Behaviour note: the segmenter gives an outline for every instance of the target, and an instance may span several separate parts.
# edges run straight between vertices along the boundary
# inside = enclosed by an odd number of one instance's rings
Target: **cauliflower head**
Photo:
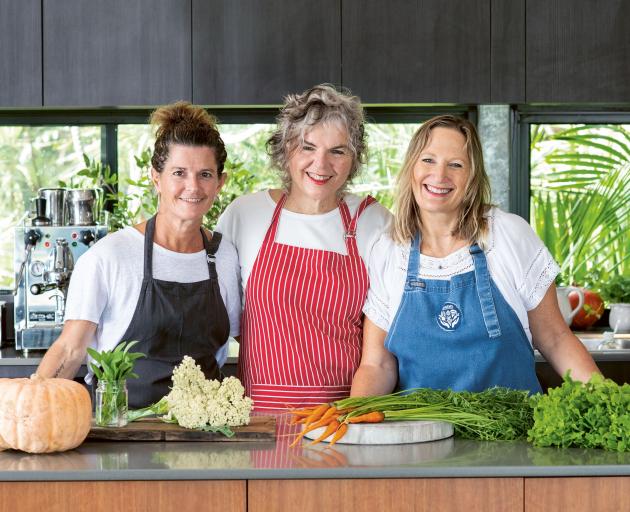
[[[172,377],[173,386],[166,398],[169,411],[165,419],[170,420],[176,419],[179,425],[186,428],[194,428],[232,426],[248,425],[253,402],[251,398],[244,396],[244,389],[240,381],[234,377],[229,377],[220,382],[216,380],[207,380],[200,367],[192,357],[185,356],[180,364],[174,369]]]

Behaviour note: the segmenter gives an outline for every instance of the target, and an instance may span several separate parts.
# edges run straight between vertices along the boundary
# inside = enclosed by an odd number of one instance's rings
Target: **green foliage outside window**
[[[0,287],[12,287],[14,278],[13,259],[14,227],[20,225],[30,207],[30,202],[39,188],[56,186],[59,179],[68,183],[73,183],[77,173],[83,166],[83,154],[88,154],[92,158],[100,156],[100,126],[2,126],[0,130]]]
[[[596,289],[611,277],[630,274],[630,126],[618,125],[605,125],[601,126],[533,125],[531,133],[531,223],[562,269],[558,280],[559,284],[585,285]]]
[[[630,126],[615,125],[595,126],[534,125],[532,129],[531,222],[562,268],[559,284],[574,283],[595,286],[611,277],[630,274],[630,169]],[[119,173],[117,178],[99,164],[101,130],[99,126],[0,126],[0,287],[11,286],[13,281],[13,227],[19,224],[38,188],[59,185],[110,188],[118,178],[117,205],[108,222],[115,229],[141,221],[156,212],[157,200],[149,177],[150,146],[153,141],[152,128],[147,125],[120,125],[118,129]],[[211,228],[223,210],[234,198],[243,194],[279,185],[278,173],[270,168],[264,145],[274,125],[222,125],[220,129],[228,150],[227,182],[205,222]],[[348,190],[361,195],[372,194],[386,207],[392,208],[396,176],[402,164],[407,145],[419,124],[387,124],[371,123],[367,125],[369,160]]]
[[[238,196],[256,191],[280,186],[279,172],[270,168],[265,150],[265,143],[272,129],[271,125],[227,125],[221,127],[222,136],[225,140],[229,157],[224,167],[228,178],[212,209],[207,214],[204,223],[211,230],[225,208]],[[157,200],[149,175],[151,151],[146,147],[139,156],[134,156],[136,169],[128,169],[113,177],[108,168],[102,169],[100,163],[86,158],[86,167],[79,172],[78,177],[87,179],[80,186],[118,189],[118,194],[106,194],[105,199],[114,201],[115,206],[109,220],[110,228],[116,229],[139,222],[154,214],[157,208]],[[371,151],[366,166],[349,187],[350,191],[361,195],[372,194],[386,207],[392,208],[396,172],[402,164],[407,143],[417,126],[409,124],[368,124],[368,138],[371,142]],[[146,127],[137,124],[136,129],[140,138],[145,134]],[[126,138],[132,139],[127,132]]]

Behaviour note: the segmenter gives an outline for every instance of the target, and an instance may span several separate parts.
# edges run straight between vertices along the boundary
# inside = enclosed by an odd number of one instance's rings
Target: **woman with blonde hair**
[[[244,302],[238,371],[248,395],[252,397],[257,410],[297,407],[340,399],[349,396],[352,379],[361,358],[362,310],[368,287],[368,272],[374,244],[382,232],[389,228],[391,214],[370,197],[362,198],[346,191],[347,185],[357,173],[366,155],[363,109],[357,97],[324,84],[287,97],[278,117],[277,128],[268,141],[268,152],[282,179],[283,187],[239,197],[224,211],[217,227],[237,248],[240,263]]]
[[[541,390],[535,371],[533,348],[537,348],[560,375],[571,369],[573,378],[586,380],[598,369],[587,351],[566,325],[559,310],[554,283],[559,268],[532,229],[521,217],[503,212],[490,204],[490,185],[484,166],[481,145],[474,125],[465,119],[445,114],[426,121],[411,140],[399,178],[393,234],[382,236],[373,251],[378,255],[370,268],[370,289],[365,307],[364,343],[361,364],[353,380],[352,395],[387,394],[393,390],[420,387],[476,391],[498,386],[537,392]]]
[[[151,176],[159,197],[158,213],[146,222],[120,230],[101,239],[77,261],[70,283],[63,331],[42,360],[37,373],[43,376],[73,378],[86,357],[88,345],[101,350],[111,350],[122,341],[138,340],[134,349],[147,355],[136,361],[134,370],[140,378],[128,380],[130,408],[143,407],[155,402],[168,393],[173,369],[187,355],[192,356],[208,378],[220,378],[219,367],[225,362],[227,337],[239,334],[240,296],[238,284],[238,261],[234,247],[217,232],[212,233],[202,228],[202,219],[211,207],[225,180],[223,169],[227,154],[214,119],[204,108],[180,102],[156,109],[150,121],[158,128],[152,160]],[[91,371],[85,379],[89,383],[93,378]]]

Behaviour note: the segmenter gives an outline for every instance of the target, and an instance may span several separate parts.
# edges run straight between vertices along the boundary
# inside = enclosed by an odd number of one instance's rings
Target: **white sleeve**
[[[381,235],[372,248],[367,265],[369,277],[369,288],[365,304],[363,308],[363,312],[372,322],[385,331],[389,331],[392,319],[390,307],[391,302],[389,284],[391,280],[391,276],[392,262],[395,257],[395,245],[387,233]]]
[[[219,368],[223,367],[227,360],[229,348],[229,339],[225,344],[220,347],[215,354],[215,359]]]
[[[240,334],[241,303],[240,280],[240,269],[235,248],[220,230],[218,226],[215,232],[219,232],[223,237],[217,253],[216,263],[221,295],[227,312],[230,326],[229,335],[233,337]],[[220,347],[215,354],[215,358],[219,367],[223,366],[227,360],[229,347],[229,339],[225,344]]]
[[[105,274],[101,261],[94,252],[88,251],[76,262],[70,281],[65,308],[65,320],[86,320],[98,324],[100,323],[102,314],[105,309],[109,299],[109,280]]]
[[[497,212],[495,230],[497,253],[497,258],[501,258],[511,269],[513,274],[517,291],[527,311],[534,309],[540,302],[560,271],[559,267],[546,247],[528,223],[519,216],[502,212]]]
[[[221,233],[223,237],[223,239],[228,241],[232,244],[235,244],[235,235],[234,231],[235,227],[235,211],[234,202],[231,202],[225,209],[220,216],[218,220],[216,225],[215,230]]]
[[[391,226],[393,222],[393,216],[389,210],[376,202],[369,205],[358,219],[356,237],[358,250],[365,264],[369,267],[369,261],[375,245],[380,239],[383,234],[389,232]]]
[[[240,268],[237,253],[232,243],[223,237],[217,253],[217,273],[219,278],[220,290],[228,315],[230,326],[230,336],[238,336],[240,332],[241,302],[240,277]]]

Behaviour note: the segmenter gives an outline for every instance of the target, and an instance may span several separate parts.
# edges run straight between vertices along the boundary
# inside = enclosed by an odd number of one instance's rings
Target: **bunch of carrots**
[[[296,424],[300,423],[304,425],[303,429],[297,436],[290,446],[293,447],[308,433],[318,428],[326,427],[323,433],[317,438],[313,440],[310,444],[316,444],[331,437],[330,446],[334,445],[338,441],[344,436],[348,428],[348,424],[357,423],[379,423],[384,421],[385,415],[380,411],[374,411],[366,413],[358,412],[354,408],[338,409],[335,404],[324,403],[319,405],[298,409],[293,409],[290,413],[294,416],[289,423]]]
[[[323,433],[310,444],[315,444],[330,438],[329,445],[333,445],[345,435],[349,424],[360,423],[379,423],[385,421],[444,421],[452,424],[457,436],[469,439],[492,440],[513,440],[526,438],[528,429],[533,425],[533,415],[528,392],[497,387],[479,392],[440,390],[420,388],[401,391],[387,395],[367,397],[352,397],[333,402],[305,408],[291,410],[293,424],[299,423],[304,425],[302,432],[296,438],[290,446],[295,446],[308,433],[320,427],[326,427]]]

